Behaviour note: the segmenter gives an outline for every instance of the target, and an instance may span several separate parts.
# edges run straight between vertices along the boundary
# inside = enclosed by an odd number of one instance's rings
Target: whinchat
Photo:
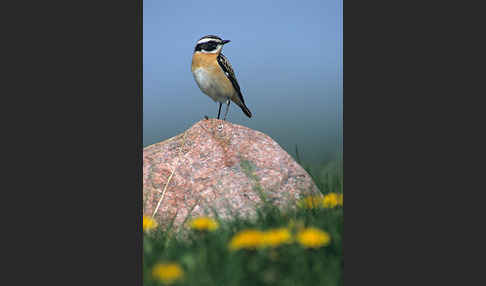
[[[206,94],[216,102],[219,102],[218,118],[219,120],[222,104],[226,102],[227,106],[225,115],[223,120],[225,120],[229,109],[230,100],[239,106],[246,115],[251,118],[252,114],[245,104],[241,91],[233,70],[227,58],[221,53],[223,45],[227,44],[231,40],[222,40],[219,36],[207,35],[198,40],[193,53],[191,70],[198,85],[202,92]]]

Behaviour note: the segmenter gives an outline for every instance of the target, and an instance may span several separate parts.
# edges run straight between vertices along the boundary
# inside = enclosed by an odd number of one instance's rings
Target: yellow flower
[[[249,249],[254,249],[258,247],[263,247],[264,235],[262,231],[252,229],[248,229],[238,232],[240,233],[235,234],[229,244],[230,250]]]
[[[145,232],[149,231],[153,229],[158,225],[156,221],[152,218],[147,216],[143,216],[143,231]]]
[[[317,195],[313,196],[308,196],[302,199],[298,202],[298,206],[302,208],[311,209],[322,207],[323,201],[323,196]]]
[[[191,228],[200,231],[212,231],[216,230],[219,226],[218,222],[211,218],[207,217],[200,217],[192,220],[191,219],[190,226]]]
[[[166,284],[171,284],[182,277],[184,274],[184,272],[180,266],[176,263],[162,263],[154,266],[152,270],[152,276],[156,279]]]
[[[266,246],[275,247],[285,243],[289,243],[292,241],[292,237],[290,232],[288,228],[278,228],[276,229],[272,229],[264,232],[263,235],[263,245]]]
[[[301,230],[297,235],[297,241],[302,245],[305,247],[312,248],[318,248],[323,246],[327,246],[330,242],[331,238],[329,234],[326,232],[316,228],[308,228]]]
[[[333,208],[337,206],[343,206],[343,194],[332,193],[328,193],[330,194],[325,195],[323,199],[323,206],[326,208]]]

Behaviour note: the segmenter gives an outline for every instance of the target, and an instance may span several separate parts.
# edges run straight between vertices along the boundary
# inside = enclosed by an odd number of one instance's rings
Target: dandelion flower
[[[275,229],[272,229],[264,232],[263,235],[263,245],[265,246],[276,247],[280,245],[285,243],[289,243],[292,241],[292,237],[290,232],[288,228],[279,228]]]
[[[314,209],[322,207],[323,201],[323,196],[317,195],[313,196],[309,196],[305,197],[298,202],[298,206],[302,208],[310,209]]]
[[[149,231],[153,229],[158,225],[156,221],[152,218],[148,216],[143,216],[143,231],[145,232]]]
[[[254,249],[258,247],[262,247],[264,240],[264,233],[261,231],[252,229],[248,229],[238,232],[240,233],[235,234],[229,244],[230,250],[249,249]]]
[[[156,265],[155,265],[153,269],[152,270],[152,276],[156,279],[166,284],[171,284],[182,277],[184,274],[184,272],[180,266],[176,263],[161,263]]]
[[[212,231],[216,230],[219,226],[219,224],[214,219],[207,217],[200,217],[194,219],[190,221],[190,227],[195,230],[202,231]]]
[[[343,206],[343,194],[332,193],[328,193],[330,194],[325,195],[323,199],[323,206],[326,208],[333,208],[337,206]]]
[[[303,246],[309,248],[318,248],[323,246],[327,246],[330,242],[331,238],[330,235],[326,232],[316,228],[308,228],[301,230],[297,235],[297,241]]]

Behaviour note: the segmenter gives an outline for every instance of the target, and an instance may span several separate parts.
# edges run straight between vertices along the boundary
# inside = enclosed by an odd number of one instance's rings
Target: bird
[[[217,118],[220,119],[221,108],[223,103],[227,103],[226,112],[223,119],[225,122],[229,107],[231,101],[238,105],[247,117],[251,118],[252,114],[246,105],[239,85],[234,72],[228,59],[222,53],[223,46],[231,41],[229,40],[223,40],[219,37],[214,35],[206,35],[199,39],[195,46],[192,59],[191,70],[195,80],[201,91],[219,104],[218,114]]]

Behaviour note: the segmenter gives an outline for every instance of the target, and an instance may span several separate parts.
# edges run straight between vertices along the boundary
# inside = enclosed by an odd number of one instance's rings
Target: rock
[[[189,214],[193,217],[205,215],[212,216],[216,213],[221,220],[234,216],[248,217],[255,214],[255,210],[264,200],[281,208],[295,205],[295,200],[305,195],[318,194],[318,189],[307,172],[293,160],[293,158],[268,136],[260,132],[225,121],[222,129],[220,125],[223,121],[214,119],[200,121],[183,133],[164,141],[145,147],[143,153],[143,187],[144,215],[152,216],[155,211],[155,218],[161,225],[166,226],[173,220],[173,226],[178,228],[182,226]]]

